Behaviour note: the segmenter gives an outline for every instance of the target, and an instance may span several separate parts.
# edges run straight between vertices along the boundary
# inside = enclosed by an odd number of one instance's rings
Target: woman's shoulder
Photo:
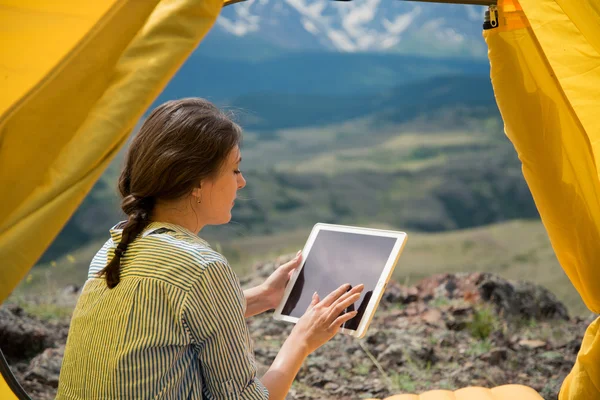
[[[113,252],[116,245],[110,237],[97,252],[92,259],[88,272],[88,278],[93,278],[97,277],[99,272],[107,265],[110,259],[108,255],[109,249],[113,248]]]
[[[134,242],[135,246],[145,250],[149,253],[156,252],[160,252],[164,254],[192,259],[200,263],[205,263],[215,261],[226,262],[224,256],[210,246],[210,244],[196,235],[188,232],[167,227],[163,226],[158,226],[154,225],[154,229],[149,229],[144,232],[139,239]]]
[[[187,287],[184,281],[190,282],[197,279],[208,268],[230,268],[228,261],[222,254],[215,250],[204,240],[190,232],[168,224],[152,223],[128,247],[121,262],[123,277],[130,275],[151,277],[163,280],[181,282],[183,286]],[[111,236],[95,255],[90,265],[88,278],[98,277],[98,272],[104,268],[114,255],[115,250],[121,239],[122,231],[122,226],[118,224],[110,230]],[[186,280],[180,279],[185,276]]]
[[[186,231],[174,230],[162,227],[155,230],[147,231],[134,243],[135,253],[139,258],[151,257],[163,264],[168,261],[170,268],[179,270],[183,268],[184,272],[188,273],[190,280],[194,280],[204,273],[207,268],[229,269],[231,268],[226,257],[216,250],[211,247],[206,241],[193,234]]]

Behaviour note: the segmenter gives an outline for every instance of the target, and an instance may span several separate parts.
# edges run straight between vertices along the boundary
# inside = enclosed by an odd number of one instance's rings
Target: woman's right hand
[[[339,330],[342,324],[357,316],[357,311],[350,312],[340,315],[341,313],[360,298],[364,285],[359,285],[349,290],[351,285],[347,284],[340,287],[331,293],[320,302],[317,292],[314,294],[310,305],[305,313],[299,320],[291,332],[306,344],[309,355],[332,338]]]

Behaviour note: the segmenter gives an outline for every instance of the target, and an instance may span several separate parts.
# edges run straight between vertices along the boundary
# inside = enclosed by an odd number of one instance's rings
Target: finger
[[[337,299],[350,289],[350,284],[344,284],[337,289],[332,292],[326,297],[323,299],[322,304],[323,306],[328,307]]]
[[[361,294],[359,293],[355,293],[350,296],[343,301],[334,306],[332,305],[328,314],[327,320],[333,321],[337,317],[347,308],[352,304],[356,302],[360,298]]]
[[[288,272],[288,273],[298,267],[302,259],[302,256],[300,250],[293,259],[279,267],[281,268]]]
[[[355,317],[359,313],[356,311],[352,311],[354,312],[347,313],[343,315],[338,317],[329,327],[329,329],[340,327],[346,322],[350,320]]]
[[[360,293],[362,292],[364,288],[364,287],[363,283],[355,287],[345,293],[336,300],[333,302],[332,306],[335,306],[341,302],[346,300],[349,297],[355,294]]]
[[[319,301],[319,297],[317,292],[315,292],[312,297],[311,302],[308,307],[307,310],[307,311],[313,308]]]
[[[332,303],[330,307],[335,307],[340,303],[344,301],[353,295],[362,293],[362,292],[364,288],[364,284],[363,286],[362,284],[358,286],[353,288],[347,292],[345,293]]]

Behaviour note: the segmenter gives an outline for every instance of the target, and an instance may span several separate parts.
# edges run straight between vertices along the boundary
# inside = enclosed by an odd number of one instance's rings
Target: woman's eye
[[[239,174],[243,172],[240,170],[234,170],[235,175],[236,174]]]

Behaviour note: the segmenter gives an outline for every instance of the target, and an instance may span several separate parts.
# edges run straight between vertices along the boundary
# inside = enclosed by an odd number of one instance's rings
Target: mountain
[[[238,96],[274,93],[313,95],[353,96],[379,92],[403,84],[419,81],[441,75],[462,74],[489,75],[489,63],[486,56],[487,49],[480,32],[484,7],[476,6],[413,3],[402,1],[358,0],[350,2],[294,0],[253,0],[226,7],[207,36],[191,55],[153,105],[171,99],[192,96],[206,98],[217,103],[230,102]]]
[[[198,51],[193,53],[153,104],[157,105],[167,100],[193,96],[206,98],[221,105],[229,103],[239,96],[275,93],[286,93],[290,95],[351,96],[375,93],[391,89],[399,85],[421,81],[438,76],[451,75],[489,75],[489,62],[481,60],[450,58],[433,58],[418,56],[390,54],[318,52],[289,53],[262,60],[244,60],[222,59],[207,56]]]
[[[271,130],[304,126],[315,126],[334,123],[369,115],[383,122],[401,123],[422,115],[431,115],[443,109],[451,109],[464,108],[472,111],[479,110],[486,116],[492,114],[497,115],[497,109],[489,76],[483,75],[453,75],[436,77],[420,81],[403,84],[377,93],[352,96],[319,95],[311,94],[261,93],[237,97],[229,105],[231,109],[238,110],[241,123],[246,129]]]
[[[357,218],[369,218],[375,221],[386,221],[415,229],[432,231],[474,226],[512,218],[535,218],[537,214],[521,175],[519,161],[501,131],[489,77],[473,75],[453,75],[409,83],[377,93],[352,96],[291,95],[284,93],[259,94],[237,97],[229,107],[244,110],[239,121],[247,131],[244,137],[244,164],[250,184],[244,191],[247,201],[241,201],[236,208],[234,229],[246,234],[281,232],[296,228],[307,221],[342,221],[355,224]],[[115,187],[120,161],[116,159],[91,192],[43,257],[42,262],[47,262],[81,245],[106,236],[106,231],[121,218]]]
[[[437,4],[427,4],[403,1],[363,0],[347,1],[315,0],[251,0],[225,7],[214,28],[205,40],[206,54],[216,54],[220,57],[268,57],[276,53],[305,51],[372,52],[384,52],[441,56],[462,56],[486,58],[487,50],[481,34],[483,21],[484,7],[476,6]],[[217,51],[234,47],[242,52]],[[247,47],[259,51],[244,51]]]

